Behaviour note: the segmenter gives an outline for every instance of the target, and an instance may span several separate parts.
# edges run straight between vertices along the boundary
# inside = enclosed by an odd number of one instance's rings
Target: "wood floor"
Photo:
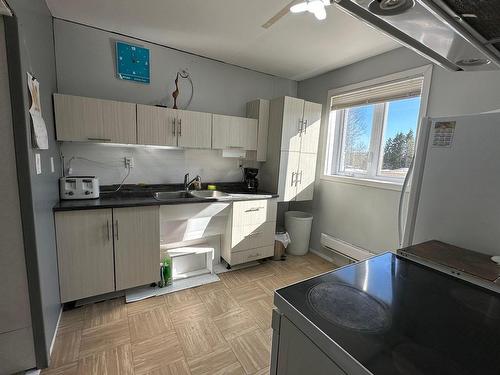
[[[336,266],[312,254],[301,257],[288,256],[285,262],[266,261],[262,265],[219,275],[222,281],[187,290],[128,304],[121,298],[106,301],[63,312],[51,359],[51,367],[43,371],[44,375],[66,374],[133,375],[203,375],[231,374],[256,375],[269,374],[271,339],[271,314],[273,306],[272,294],[275,289],[332,269]]]

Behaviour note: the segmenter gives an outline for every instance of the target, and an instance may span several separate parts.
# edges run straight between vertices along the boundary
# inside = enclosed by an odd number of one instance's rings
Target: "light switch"
[[[36,172],[37,174],[41,174],[42,173],[41,160],[40,155],[41,154],[37,153],[35,155]]]
[[[52,157],[50,157],[51,171],[53,174],[55,171],[54,162],[54,158]]]

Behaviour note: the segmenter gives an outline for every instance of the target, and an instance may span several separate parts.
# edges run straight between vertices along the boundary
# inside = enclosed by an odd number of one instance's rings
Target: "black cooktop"
[[[277,294],[285,300],[371,372],[376,375],[500,375],[500,295],[399,257],[390,252],[353,265],[277,290]]]

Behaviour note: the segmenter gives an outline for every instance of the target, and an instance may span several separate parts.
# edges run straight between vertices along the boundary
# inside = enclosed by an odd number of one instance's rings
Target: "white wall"
[[[68,94],[118,100],[146,104],[165,104],[171,107],[175,76],[178,70],[187,68],[191,74],[195,88],[194,96],[189,109],[230,115],[245,116],[247,102],[257,98],[269,99],[284,95],[296,96],[297,82],[261,73],[126,37],[61,20],[54,19],[54,30],[56,49],[58,92]],[[134,156],[136,164],[128,182],[164,183],[169,182],[181,182],[184,173],[200,174],[205,181],[239,181],[241,174],[235,159],[225,159],[220,156],[220,152],[192,150],[180,151],[87,145],[66,143],[62,148],[66,161],[74,155],[116,164],[126,155]],[[124,81],[116,78],[114,44],[116,40],[123,40],[150,48],[151,81],[149,85]],[[95,164],[76,161],[74,171],[75,175],[85,173],[98,175],[104,183],[119,183],[126,169],[119,167],[112,168],[100,168]],[[182,108],[190,91],[186,81],[181,80],[179,104]]]
[[[363,248],[378,252],[397,248],[397,212],[399,195],[397,191],[322,180],[319,179],[322,163],[318,162],[314,201],[306,203],[293,203],[291,209],[300,209],[312,212],[315,216],[311,244],[312,249],[320,250],[320,233],[324,232]],[[433,116],[455,115],[486,111],[500,108],[500,72],[476,72],[472,73],[450,72],[436,66],[433,72],[429,98],[428,115]],[[329,90],[429,64],[429,62],[406,48],[400,48],[325,74],[300,82],[298,88],[298,97],[323,103],[324,111],[322,121],[322,140],[326,138],[325,126],[327,118],[327,94]],[[322,144],[319,155],[321,161],[324,154],[324,144]]]

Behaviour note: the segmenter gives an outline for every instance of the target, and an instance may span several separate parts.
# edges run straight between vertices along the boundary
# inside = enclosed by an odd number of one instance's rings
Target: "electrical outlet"
[[[133,157],[124,157],[124,161],[126,169],[127,168],[133,168],[134,166],[134,161]]]

